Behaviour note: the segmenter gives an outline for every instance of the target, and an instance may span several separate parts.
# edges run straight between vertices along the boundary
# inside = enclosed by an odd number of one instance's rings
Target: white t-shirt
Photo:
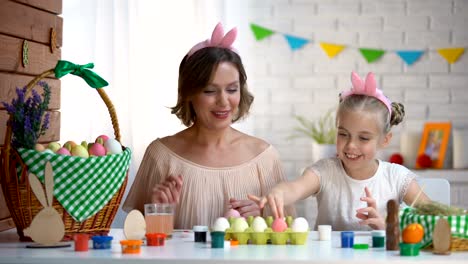
[[[320,180],[320,190],[316,195],[318,207],[318,212],[316,226],[321,225],[331,225],[333,229],[338,231],[347,230],[371,230],[370,226],[364,226],[359,224],[360,219],[356,217],[356,209],[367,207],[367,204],[359,199],[365,196],[364,188],[367,186],[376,202],[378,211],[382,216],[386,216],[386,205],[389,199],[395,199],[400,203],[402,202],[410,183],[417,176],[413,172],[403,166],[378,160],[379,164],[377,171],[371,178],[364,180],[356,180],[347,175],[339,158],[330,158],[321,160],[307,168],[317,174]]]

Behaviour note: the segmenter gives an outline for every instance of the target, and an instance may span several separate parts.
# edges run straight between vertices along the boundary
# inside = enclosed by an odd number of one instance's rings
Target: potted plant
[[[337,131],[334,116],[334,110],[328,110],[325,115],[314,121],[308,119],[303,116],[297,115],[295,117],[299,124],[298,126],[294,127],[294,133],[289,138],[293,138],[304,137],[312,139],[312,158],[313,162],[323,158],[333,157],[336,156],[336,135]]]

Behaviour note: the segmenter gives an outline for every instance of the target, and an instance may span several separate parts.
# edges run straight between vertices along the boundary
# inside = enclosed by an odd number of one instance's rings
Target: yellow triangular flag
[[[325,51],[329,58],[333,58],[334,57],[338,54],[347,46],[343,45],[340,45],[328,43],[322,42],[321,41],[320,45],[324,51]]]
[[[460,56],[464,53],[464,48],[447,48],[445,49],[439,49],[437,50],[440,55],[444,58],[451,64],[452,64],[457,61]]]

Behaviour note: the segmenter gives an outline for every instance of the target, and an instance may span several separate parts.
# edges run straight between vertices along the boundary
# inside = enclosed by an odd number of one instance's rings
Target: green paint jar
[[[385,247],[385,243],[386,231],[384,230],[375,230],[371,232],[372,238],[372,247],[375,248],[383,248]]]
[[[400,255],[403,256],[418,256],[419,254],[421,245],[419,243],[415,244],[411,244],[401,243],[399,244],[400,248]]]
[[[214,248],[224,248],[224,242],[225,232],[218,231],[214,231],[210,233],[211,235],[211,247]]]

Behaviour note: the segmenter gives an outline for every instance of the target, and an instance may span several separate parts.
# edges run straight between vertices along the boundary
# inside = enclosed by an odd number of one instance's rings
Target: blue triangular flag
[[[285,35],[286,40],[287,40],[289,45],[292,50],[296,50],[302,48],[303,46],[309,42],[309,40],[303,38],[297,37],[290,35],[285,34],[284,37]]]
[[[425,51],[418,51],[410,50],[412,51],[405,50],[407,51],[396,51],[396,52],[402,59],[407,65],[411,65],[419,59],[424,52]]]

